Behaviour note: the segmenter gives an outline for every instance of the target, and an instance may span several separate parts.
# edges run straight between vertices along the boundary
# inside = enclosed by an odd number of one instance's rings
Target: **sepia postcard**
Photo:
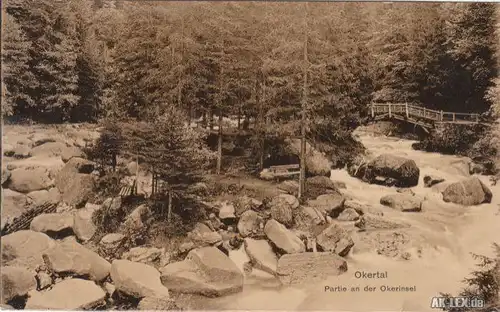
[[[1,44],[2,128],[0,309],[5,310],[343,311],[354,312],[397,311],[500,312],[500,182],[500,27],[500,5],[493,2],[215,1],[3,0]]]

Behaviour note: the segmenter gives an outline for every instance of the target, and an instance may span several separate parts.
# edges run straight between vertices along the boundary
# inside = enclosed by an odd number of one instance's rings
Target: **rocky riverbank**
[[[96,165],[85,158],[84,147],[98,136],[97,128],[66,126],[62,128],[36,129],[6,128],[2,152],[5,156],[2,173],[3,206],[2,215],[2,304],[27,309],[227,309],[331,309],[334,302],[337,309],[347,309],[348,301],[324,292],[324,285],[350,285],[356,280],[355,271],[388,271],[387,283],[413,284],[418,289],[424,289],[429,268],[422,265],[431,261],[447,275],[462,279],[468,272],[466,260],[456,276],[448,272],[447,264],[438,258],[452,259],[491,244],[495,240],[493,222],[498,222],[496,211],[498,188],[488,184],[487,177],[470,175],[467,159],[411,150],[411,141],[374,137],[361,133],[363,142],[371,153],[344,170],[333,170],[331,179],[321,176],[309,178],[306,183],[310,194],[302,203],[295,197],[299,186],[293,180],[277,183],[248,177],[227,179],[224,185],[212,179],[196,185],[199,207],[191,213],[193,218],[178,234],[159,238],[155,233],[176,232],[174,225],[183,217],[175,214],[171,223],[155,220],[156,208],[141,197],[131,200],[115,195],[103,197],[99,189],[104,178],[96,169]],[[136,162],[122,158],[119,163],[122,184],[126,185],[136,172]],[[151,191],[150,176],[139,167],[139,192],[145,194]],[[407,299],[414,303],[436,290],[430,288],[425,291],[413,293],[414,300],[395,296],[393,303],[400,308]],[[352,299],[350,310],[362,307],[353,293],[343,297]],[[387,309],[380,300],[374,299],[371,308]],[[404,278],[401,272],[413,269],[421,273],[408,273]],[[116,223],[104,229],[102,225],[112,221]],[[271,300],[273,304],[264,305],[264,298]]]

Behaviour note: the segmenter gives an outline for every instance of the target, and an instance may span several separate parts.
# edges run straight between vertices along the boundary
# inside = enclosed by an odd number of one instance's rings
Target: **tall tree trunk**
[[[115,152],[113,152],[112,157],[112,164],[113,172],[117,171],[116,170],[117,162],[117,153]]]
[[[168,198],[168,206],[167,217],[167,221],[169,222],[171,221],[172,209],[172,191],[173,190],[169,189]]]
[[[218,146],[217,165],[216,172],[219,176],[221,172],[222,162],[222,139],[223,131],[222,133],[223,111],[223,97],[225,84],[224,79],[224,41],[222,38],[221,43],[222,48],[221,55],[222,53],[221,60],[221,65],[219,81],[220,84],[219,87],[218,110]]]
[[[138,182],[139,166],[139,157],[137,153],[136,155],[136,167],[135,180],[134,184],[135,182],[135,189],[134,191],[136,196],[138,193]]]
[[[154,165],[152,168],[152,176],[151,187],[152,187],[151,191],[151,195],[152,197],[155,193],[155,176]]]
[[[209,121],[209,129],[212,130],[213,130],[213,125],[214,127],[213,122],[214,116],[212,108],[210,108],[209,111],[209,117],[208,115],[209,119],[208,117]]]
[[[207,129],[208,121],[207,114],[208,113],[204,112],[202,114],[202,120],[203,128],[206,129]]]
[[[218,176],[221,172],[222,160],[222,139],[223,135],[222,130],[222,123],[223,119],[222,114],[219,109],[218,124],[218,144],[217,163],[216,173]]]
[[[308,44],[308,4],[309,3],[305,2],[304,19],[304,51],[303,58],[304,56],[303,89],[302,110],[301,127],[301,137],[300,160],[299,190],[298,195],[299,199],[303,197],[305,193],[305,188],[306,158],[306,123],[307,98],[308,94],[307,93],[308,55],[307,42]]]
[[[262,127],[260,135],[260,160],[259,164],[260,170],[261,172],[264,168],[264,154],[266,149],[265,142],[265,136],[266,126],[264,123],[264,109],[263,107],[266,100],[266,84],[265,79],[262,79],[262,98],[260,101],[259,109],[261,112],[261,123]],[[267,119],[266,122],[267,124]]]
[[[241,128],[241,107],[238,107],[238,114],[237,119],[238,117],[237,123],[237,127],[239,131]]]
[[[182,99],[183,79],[183,75],[184,67],[183,69],[184,63],[184,18],[182,15],[181,20],[181,52],[180,57],[181,55],[180,63],[182,70],[180,74],[179,80],[178,97],[177,102],[178,100],[178,106],[180,110],[183,106],[182,103]],[[188,110],[187,117],[188,125],[190,125],[190,113]]]

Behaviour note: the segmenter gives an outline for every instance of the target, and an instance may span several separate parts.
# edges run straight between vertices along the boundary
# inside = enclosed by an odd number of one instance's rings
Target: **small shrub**
[[[119,172],[112,172],[114,173],[109,173],[99,178],[96,185],[95,190],[97,195],[102,198],[115,197],[120,191],[121,187],[121,183],[120,183],[122,176]]]
[[[123,225],[120,231],[121,234],[125,235],[126,238],[123,244],[122,253],[132,248],[146,244],[149,239],[149,225],[147,222],[143,222],[144,226],[139,228],[137,227],[129,226],[126,224]]]
[[[108,206],[103,206],[102,208],[94,212],[92,217],[92,221],[96,227],[96,232],[102,234],[112,233],[118,231],[127,213],[122,208],[118,209],[112,209]]]
[[[466,286],[464,290],[458,295],[469,297],[478,297],[485,300],[486,306],[485,312],[492,307],[500,307],[500,301],[499,295],[500,287],[500,245],[496,244],[493,245],[496,254],[494,258],[490,258],[482,255],[473,254],[474,259],[480,261],[477,265],[478,269],[471,273],[472,276],[464,279]],[[450,312],[462,312],[469,311],[468,309],[460,308],[453,308],[446,310]],[[450,294],[441,294],[446,297],[450,297]]]
[[[434,132],[422,141],[420,147],[423,150],[431,152],[438,152],[448,154],[455,154],[467,156],[474,145],[484,134],[484,128],[479,125],[456,125],[454,124],[449,126],[444,126],[440,129]]]

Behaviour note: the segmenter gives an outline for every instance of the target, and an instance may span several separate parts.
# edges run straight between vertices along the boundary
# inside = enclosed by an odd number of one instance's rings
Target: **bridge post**
[[[371,103],[371,115],[373,119],[375,115],[374,109],[374,105],[375,104]]]
[[[455,113],[452,114],[453,118],[453,122],[457,121],[456,120],[456,116]]]
[[[388,109],[389,117],[392,117],[391,106],[390,102],[388,105]]]
[[[405,103],[405,106],[406,118],[409,118],[409,116],[408,103]]]
[[[441,109],[440,114],[440,121],[443,121],[443,112]]]

